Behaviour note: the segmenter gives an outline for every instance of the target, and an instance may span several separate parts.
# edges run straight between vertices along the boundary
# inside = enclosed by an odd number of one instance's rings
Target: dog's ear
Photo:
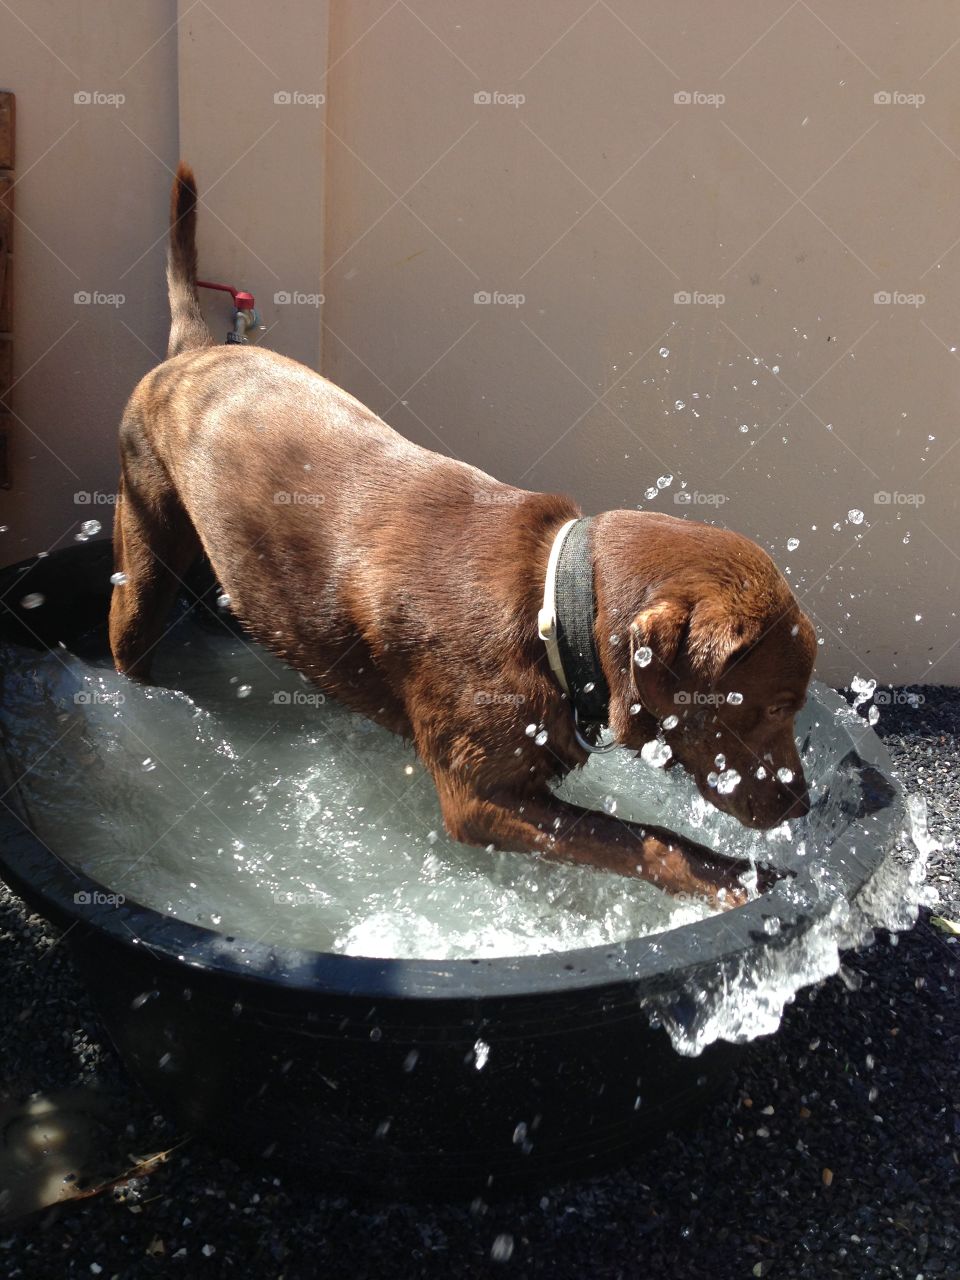
[[[636,616],[631,626],[631,673],[641,704],[657,714],[667,714],[676,694],[686,692],[681,687],[683,677],[692,674],[698,682],[708,687],[718,680],[734,657],[760,638],[762,619],[732,608],[721,600],[704,596],[691,607],[681,600],[667,599],[651,604]]]
[[[679,682],[677,663],[682,652],[690,619],[690,610],[681,601],[666,599],[647,606],[634,618],[630,628],[630,661],[631,677],[641,705],[654,714],[669,714],[665,706]]]
[[[750,612],[743,608],[732,607],[728,601],[712,596],[707,596],[698,601],[691,614],[687,646],[688,657],[693,668],[705,681],[712,684],[722,676],[733,659],[759,640],[762,634],[763,618],[760,614]]]

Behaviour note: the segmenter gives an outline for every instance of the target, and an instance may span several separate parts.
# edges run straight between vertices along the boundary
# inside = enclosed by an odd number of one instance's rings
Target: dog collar
[[[582,518],[568,521],[559,529],[551,548],[545,576],[543,605],[538,614],[538,632],[545,645],[549,664],[560,686],[569,697],[577,725],[606,725],[609,717],[609,689],[599,661],[594,633],[596,606],[590,538],[592,519]]]

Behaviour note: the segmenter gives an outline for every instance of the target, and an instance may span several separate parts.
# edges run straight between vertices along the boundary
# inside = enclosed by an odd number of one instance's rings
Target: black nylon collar
[[[599,661],[595,638],[596,601],[592,553],[592,518],[580,518],[570,529],[564,541],[557,564],[556,581],[556,639],[573,706],[581,725],[604,725],[608,723],[610,692]]]

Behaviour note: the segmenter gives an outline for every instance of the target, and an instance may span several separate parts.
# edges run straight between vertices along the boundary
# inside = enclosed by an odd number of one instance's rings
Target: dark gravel
[[[847,984],[836,978],[797,999],[777,1037],[759,1043],[701,1131],[669,1137],[619,1172],[491,1206],[416,1206],[323,1195],[294,1180],[242,1169],[194,1140],[124,1201],[110,1194],[47,1210],[0,1232],[0,1277],[115,1276],[390,1277],[536,1276],[598,1280],[607,1277],[851,1277],[960,1277],[960,1020],[957,1003],[960,942],[948,940],[924,915],[918,926],[895,945],[884,936],[871,951],[849,958]],[[0,887],[0,1025],[3,1029],[0,1100],[96,1084],[124,1134],[127,1149],[143,1154],[174,1145],[179,1136],[144,1104],[101,1036],[67,953],[47,927]],[[955,846],[960,822],[960,690],[927,688],[921,707],[886,706],[878,726],[909,788],[926,796],[932,832],[946,847],[931,858],[930,875],[941,895],[940,914],[960,920],[960,863]]]

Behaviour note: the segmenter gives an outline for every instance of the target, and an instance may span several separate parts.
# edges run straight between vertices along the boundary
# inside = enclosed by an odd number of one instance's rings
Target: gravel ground
[[[861,988],[835,978],[797,999],[777,1037],[759,1042],[701,1130],[671,1137],[618,1172],[488,1206],[418,1206],[321,1195],[294,1181],[239,1168],[198,1141],[187,1143],[125,1200],[109,1194],[44,1211],[0,1232],[0,1277],[138,1276],[381,1277],[535,1276],[600,1280],[617,1277],[843,1277],[960,1277],[960,1021],[957,998],[960,941],[950,941],[924,916],[912,933],[847,960]],[[174,1146],[179,1136],[143,1102],[101,1036],[67,953],[50,930],[0,886],[0,1024],[3,1034],[0,1100],[20,1101],[33,1090],[60,1091],[93,1085],[126,1126],[125,1149],[143,1153]],[[960,920],[960,858],[955,847],[960,823],[960,689],[924,689],[925,704],[884,708],[879,728],[909,789],[927,798],[931,831],[946,847],[931,859],[930,876],[941,895],[940,913]]]

